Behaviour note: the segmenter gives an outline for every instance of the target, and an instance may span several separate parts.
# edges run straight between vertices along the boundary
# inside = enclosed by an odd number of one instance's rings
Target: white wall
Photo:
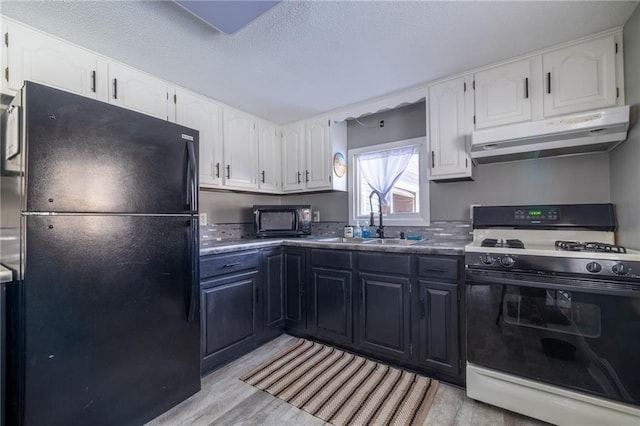
[[[616,207],[618,223],[617,243],[631,248],[640,249],[640,124],[638,119],[640,107],[640,7],[639,5],[624,27],[625,92],[626,102],[632,109],[632,125],[627,140],[613,151],[610,156],[611,182],[611,198]]]

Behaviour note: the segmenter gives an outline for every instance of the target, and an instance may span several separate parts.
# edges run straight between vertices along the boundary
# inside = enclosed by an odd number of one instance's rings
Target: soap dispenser
[[[354,238],[362,238],[362,229],[359,222],[358,220],[355,228],[354,231]]]

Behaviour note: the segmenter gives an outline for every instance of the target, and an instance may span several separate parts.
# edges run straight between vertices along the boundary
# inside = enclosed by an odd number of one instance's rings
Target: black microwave
[[[303,236],[311,234],[311,207],[308,205],[253,205],[254,230],[256,237],[273,237],[296,236]]]

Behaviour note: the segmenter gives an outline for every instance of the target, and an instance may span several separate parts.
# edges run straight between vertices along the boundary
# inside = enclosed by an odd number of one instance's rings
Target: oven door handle
[[[531,287],[555,290],[562,290],[586,293],[595,293],[599,294],[632,297],[640,297],[640,285],[634,284],[627,282],[612,280],[593,280],[582,278],[576,278],[553,276],[547,276],[533,275],[521,273],[505,273],[489,271],[466,269],[466,285],[489,285],[493,284],[523,287]]]

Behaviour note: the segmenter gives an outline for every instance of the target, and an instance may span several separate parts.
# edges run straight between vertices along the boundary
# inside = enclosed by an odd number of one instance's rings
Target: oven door
[[[466,280],[467,358],[469,363],[510,374],[629,404],[640,405],[640,370],[638,366],[640,350],[640,285],[636,284],[520,273],[488,271],[467,268]]]

